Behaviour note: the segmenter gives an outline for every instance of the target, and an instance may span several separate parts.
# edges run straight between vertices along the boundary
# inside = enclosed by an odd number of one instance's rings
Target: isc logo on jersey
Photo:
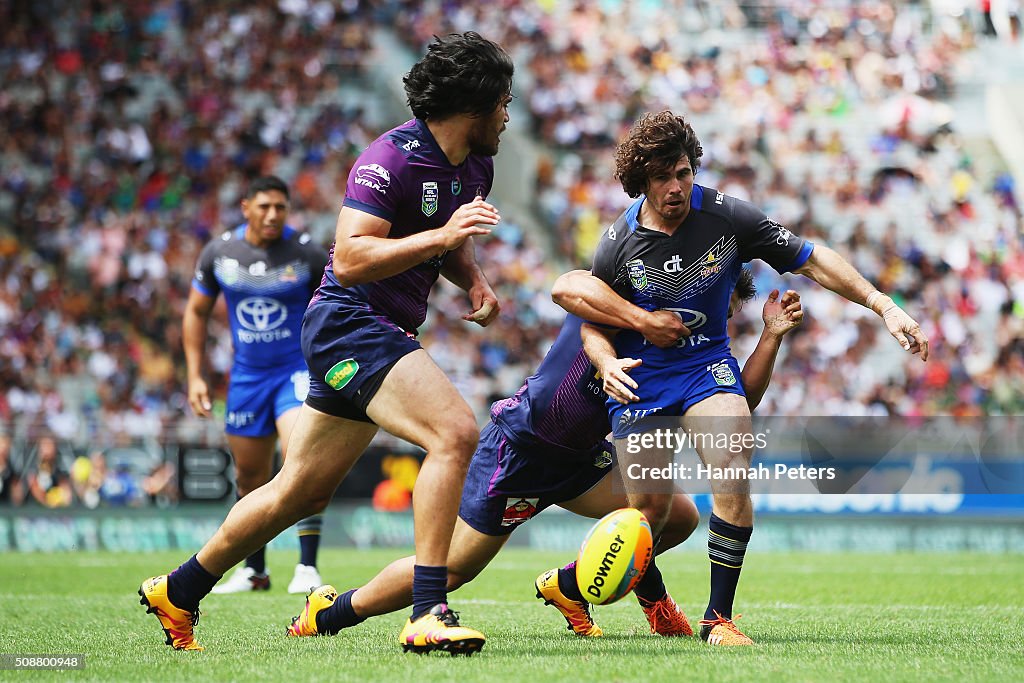
[[[264,297],[249,297],[239,302],[235,310],[235,315],[240,327],[237,332],[238,340],[242,343],[250,344],[271,342],[291,337],[292,333],[290,329],[282,327],[287,318],[287,309],[278,301]]]

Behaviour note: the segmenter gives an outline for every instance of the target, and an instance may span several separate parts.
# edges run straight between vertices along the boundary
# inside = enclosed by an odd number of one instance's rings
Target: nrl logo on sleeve
[[[423,214],[428,217],[433,215],[438,210],[438,186],[437,182],[423,182],[422,187],[421,209]]]
[[[641,291],[647,288],[648,284],[644,262],[640,259],[635,259],[626,263],[627,270],[630,281],[636,291]]]
[[[339,390],[348,384],[358,371],[359,365],[354,359],[350,358],[339,362],[330,368],[326,374],[325,379],[326,383],[334,389]]]
[[[356,170],[355,184],[366,186],[379,192],[384,194],[390,185],[390,174],[388,170],[377,164],[360,165]]]

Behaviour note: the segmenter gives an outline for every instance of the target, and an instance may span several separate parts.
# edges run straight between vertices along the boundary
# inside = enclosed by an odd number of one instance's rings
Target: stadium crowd
[[[128,3],[0,2],[10,21],[0,29],[0,405],[0,430],[27,444],[47,433],[91,451],[146,440],[220,441],[221,420],[191,420],[185,397],[180,320],[198,250],[212,233],[241,222],[238,204],[246,178],[272,171],[292,183],[292,223],[329,245],[347,172],[357,153],[392,121],[372,121],[352,97],[373,54],[368,25],[387,21],[418,50],[436,32],[475,30],[505,45],[517,63],[516,93],[529,111],[531,132],[548,148],[537,170],[537,213],[562,246],[556,261],[507,215],[499,236],[479,243],[480,258],[504,303],[500,322],[483,332],[461,322],[467,302],[454,288],[442,286],[421,339],[482,418],[491,400],[512,393],[541,357],[561,321],[546,289],[567,263],[586,266],[599,233],[629,201],[610,173],[614,142],[641,112],[668,108],[691,117],[705,151],[697,182],[752,201],[802,236],[825,239],[920,319],[935,349],[928,364],[904,358],[870,313],[818,293],[809,281],[797,281],[808,319],[787,345],[762,414],[1010,414],[1024,410],[1024,252],[1012,178],[981,179],[942,99],[954,94],[975,40],[983,40],[980,20],[932,15],[922,4],[773,2],[771,11],[729,2],[382,2],[296,0]],[[735,353],[742,359],[756,341],[760,306],[755,301],[735,320]],[[215,323],[210,356],[222,396],[231,355],[226,322]],[[755,277],[762,293],[781,280],[760,266]],[[74,487],[89,484],[84,463]]]

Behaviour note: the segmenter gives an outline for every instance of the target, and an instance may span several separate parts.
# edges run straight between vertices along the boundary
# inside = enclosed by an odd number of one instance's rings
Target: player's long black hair
[[[742,303],[753,299],[756,294],[756,286],[753,277],[752,272],[750,268],[742,268],[734,290]]]
[[[459,114],[483,116],[491,113],[510,95],[514,68],[511,58],[500,46],[474,32],[468,32],[461,34],[450,34],[443,38],[435,36],[425,55],[403,79],[408,104],[414,116],[420,119],[443,119]]]
[[[703,151],[696,134],[684,118],[666,110],[656,114],[646,114],[632,127],[627,136],[619,145],[616,151],[616,176],[628,196],[635,198],[647,191],[649,178],[657,172],[672,168],[685,154],[695,174],[698,168]]]

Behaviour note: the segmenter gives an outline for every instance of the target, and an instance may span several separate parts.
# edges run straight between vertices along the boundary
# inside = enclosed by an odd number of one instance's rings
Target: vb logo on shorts
[[[348,384],[358,371],[359,365],[355,360],[350,358],[337,363],[326,373],[325,380],[328,385],[335,390],[339,390]]]

